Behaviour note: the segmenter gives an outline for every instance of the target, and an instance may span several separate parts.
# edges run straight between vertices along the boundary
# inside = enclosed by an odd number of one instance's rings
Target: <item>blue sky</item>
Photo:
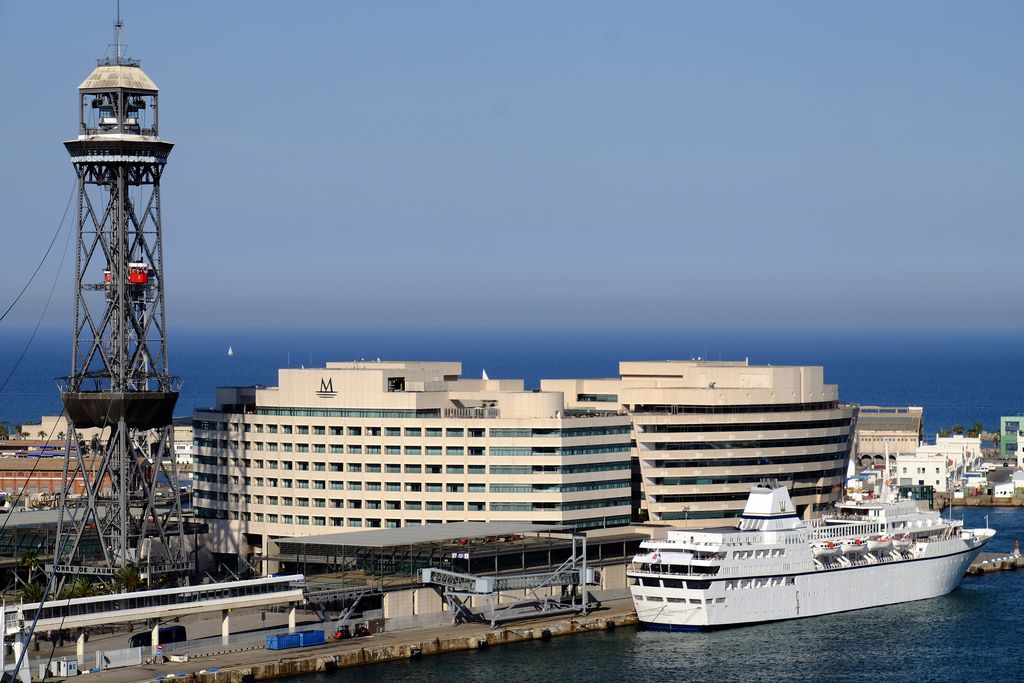
[[[1019,2],[368,2],[124,2],[125,43],[161,88],[161,135],[176,143],[163,183],[169,317],[172,326],[423,327],[441,326],[618,327],[785,326],[1020,327],[1024,169],[1024,5]],[[0,1],[0,56],[8,94],[0,183],[5,260],[0,272],[0,307],[24,284],[55,230],[75,177],[60,142],[76,133],[75,89],[110,43],[114,3]],[[32,325],[57,270],[55,255],[8,323]],[[45,325],[69,327],[72,259],[69,252]]]

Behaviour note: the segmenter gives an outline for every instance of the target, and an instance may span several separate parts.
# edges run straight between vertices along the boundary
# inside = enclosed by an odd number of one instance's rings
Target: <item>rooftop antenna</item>
[[[123,26],[120,15],[120,0],[117,0],[117,11],[116,20],[114,25],[115,31],[115,64],[120,65],[121,61],[120,33]]]

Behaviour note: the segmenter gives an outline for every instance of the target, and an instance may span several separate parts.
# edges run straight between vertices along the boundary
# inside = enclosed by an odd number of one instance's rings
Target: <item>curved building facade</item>
[[[799,515],[808,519],[840,499],[850,457],[854,408],[839,401],[837,386],[825,384],[821,366],[752,366],[746,361],[621,362],[619,379],[564,380],[544,381],[544,389],[564,391],[569,409],[585,411],[597,405],[619,404],[631,417],[642,501],[651,521],[691,527],[730,523],[740,516],[751,486],[765,478],[774,478],[786,485]]]

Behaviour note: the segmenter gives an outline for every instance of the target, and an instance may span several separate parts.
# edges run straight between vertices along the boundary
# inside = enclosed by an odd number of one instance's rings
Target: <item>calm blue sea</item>
[[[868,681],[899,682],[1020,681],[1021,615],[1024,611],[1024,570],[967,578],[952,594],[930,600],[814,618],[701,633],[666,633],[620,629],[611,633],[588,634],[370,666],[316,676],[291,679],[295,683],[325,683],[350,680],[364,683],[454,681],[478,683],[512,680],[521,683],[574,681],[592,683],[631,681],[639,683],[711,682],[718,683],[757,681],[788,683]],[[986,513],[999,534],[990,545],[993,551],[1010,551],[1014,539],[1024,538],[1024,511],[1000,508],[967,510],[962,513],[968,526],[983,526]]]
[[[865,404],[925,406],[926,434],[959,423],[969,426],[979,420],[989,429],[998,430],[1000,416],[1024,411],[1024,331],[955,332],[941,331],[784,330],[487,330],[288,331],[269,329],[265,331],[199,330],[174,332],[170,340],[171,370],[185,379],[177,413],[186,416],[194,407],[212,405],[215,386],[237,384],[275,384],[278,367],[320,365],[327,361],[377,358],[463,361],[464,376],[478,377],[485,368],[490,377],[522,378],[535,387],[541,378],[615,376],[618,360],[706,357],[716,359],[750,359],[753,364],[823,364],[827,382],[838,383],[842,399]],[[70,332],[40,332],[0,396],[0,420],[13,424],[37,420],[43,414],[58,414],[60,407],[54,377],[69,373]],[[0,329],[0,386],[6,380],[24,348],[30,332]],[[226,356],[230,345],[235,356]]]

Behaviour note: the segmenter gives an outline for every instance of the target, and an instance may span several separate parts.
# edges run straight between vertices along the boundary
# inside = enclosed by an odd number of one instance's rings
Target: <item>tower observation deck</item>
[[[73,574],[113,575],[118,569],[133,566],[151,576],[185,571],[181,510],[170,424],[179,382],[168,373],[160,180],[173,144],[159,138],[159,89],[137,62],[121,56],[119,20],[116,26],[117,46],[114,57],[102,60],[78,88],[79,135],[64,143],[78,178],[77,235],[71,375],[61,379],[62,400],[69,424],[64,482],[85,481],[85,494],[75,495],[69,485],[62,491],[54,569],[63,581]],[[105,428],[106,439],[88,467],[76,431],[88,427]]]

